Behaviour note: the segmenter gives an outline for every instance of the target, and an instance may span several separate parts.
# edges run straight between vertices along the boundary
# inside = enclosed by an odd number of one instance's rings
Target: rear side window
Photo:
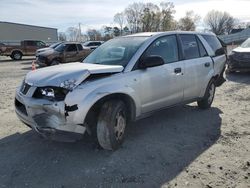
[[[83,50],[83,48],[81,44],[77,44],[78,50],[81,51]]]
[[[205,39],[212,49],[214,51],[215,55],[215,56],[219,56],[225,54],[225,52],[219,40],[218,40],[216,36],[208,35],[202,35],[204,39]]]
[[[77,50],[77,48],[75,44],[70,44],[69,46],[68,44],[67,51],[68,52],[78,51]]]
[[[97,46],[101,45],[101,43],[100,42],[96,42],[92,45]]]
[[[37,46],[36,41],[25,41],[26,45],[29,46],[36,46],[36,44]]]
[[[182,44],[183,52],[184,50],[184,55],[185,59],[189,59],[198,58],[200,57],[199,50],[195,35],[183,34],[185,35],[180,35],[180,39]]]
[[[161,56],[163,59],[165,63],[170,63],[178,61],[179,58],[178,53],[178,49],[176,37],[175,35],[168,35],[170,36],[165,36],[158,39],[154,41],[144,53],[142,58],[146,58],[146,57],[154,55]]]
[[[197,40],[199,48],[200,53],[200,57],[204,57],[208,56],[208,55],[205,48],[204,47],[200,40],[197,38]]]

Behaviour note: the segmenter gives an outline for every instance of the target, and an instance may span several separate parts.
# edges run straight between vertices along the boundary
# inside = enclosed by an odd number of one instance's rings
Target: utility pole
[[[79,28],[78,33],[79,31],[78,37],[78,41],[81,42],[81,23],[79,23]]]

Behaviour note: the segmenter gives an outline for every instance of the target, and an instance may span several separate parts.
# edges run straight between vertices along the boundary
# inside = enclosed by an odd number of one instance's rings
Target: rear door
[[[197,36],[193,34],[180,34],[179,37],[181,43],[183,54],[185,60],[183,61],[185,69],[184,74],[184,99],[185,101],[193,99],[199,97],[205,85],[207,85],[207,81],[213,70],[213,64],[212,60],[208,55],[208,54],[203,45]]]
[[[206,41],[211,48],[213,52],[212,57],[212,58],[214,62],[214,66],[215,74],[219,76],[224,69],[226,61],[226,52],[221,43],[216,36],[212,35],[202,35],[202,36]]]
[[[150,68],[148,68],[145,70],[139,70],[138,75],[140,75],[141,82],[140,89],[140,94],[142,110],[142,113],[150,112],[150,111],[179,103],[183,100],[183,68],[184,70],[183,62],[179,60],[179,52],[176,35],[170,35],[161,37],[154,41],[144,53],[141,59],[150,56],[161,56],[165,63],[164,65]]]
[[[71,62],[78,61],[79,56],[78,55],[79,52],[78,52],[76,44],[69,44],[66,46],[65,53],[65,62]]]

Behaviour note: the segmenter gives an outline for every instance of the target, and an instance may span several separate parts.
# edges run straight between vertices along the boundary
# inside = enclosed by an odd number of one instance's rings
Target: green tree
[[[120,34],[120,29],[117,27],[113,27],[113,30],[114,36],[119,36]]]
[[[162,2],[161,4],[160,2],[161,12],[161,30],[163,31],[167,31],[176,29],[176,23],[174,19],[174,15],[176,11],[174,9],[174,4],[171,2]]]

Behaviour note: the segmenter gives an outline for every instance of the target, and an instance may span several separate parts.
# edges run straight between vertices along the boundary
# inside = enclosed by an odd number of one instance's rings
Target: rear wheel
[[[214,97],[215,91],[216,86],[215,85],[214,80],[211,80],[208,85],[204,96],[203,99],[202,99],[198,101],[197,100],[198,106],[199,108],[203,109],[207,109],[211,107]]]
[[[126,107],[124,103],[122,101],[118,100],[112,100],[103,104],[100,111],[97,124],[97,137],[98,141],[102,148],[109,150],[115,150],[119,148],[119,147],[122,143],[124,139],[125,130],[127,122],[127,116]]]
[[[21,60],[22,58],[22,53],[18,51],[14,51],[13,53],[12,51],[11,58],[14,60]]]

